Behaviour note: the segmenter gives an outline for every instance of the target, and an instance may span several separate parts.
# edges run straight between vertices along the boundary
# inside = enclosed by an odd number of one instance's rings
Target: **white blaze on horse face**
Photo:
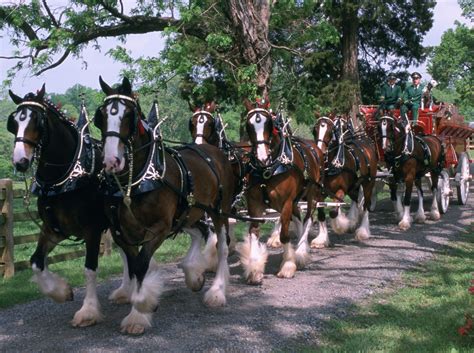
[[[15,142],[13,154],[13,163],[15,164],[19,162],[24,158],[31,162],[33,156],[34,148],[25,148],[27,145],[24,143],[19,141]],[[16,114],[14,118],[18,125],[18,129],[17,131],[16,138],[25,138],[25,131],[28,125],[31,120],[31,116],[32,112],[29,108],[26,109],[26,117],[22,116],[24,111],[23,109]]]
[[[198,144],[203,144],[203,139],[202,135],[203,135],[205,125],[208,119],[204,114],[200,114],[197,120],[196,129],[196,134],[195,143]]]
[[[325,122],[323,120],[319,126],[318,135],[317,147],[321,149],[323,148],[323,144],[324,138],[328,128],[328,124]]]
[[[385,150],[387,149],[388,140],[387,136],[387,132],[388,124],[387,120],[382,120],[381,126],[382,134],[382,149]]]
[[[248,121],[253,125],[255,130],[256,136],[257,141],[264,141],[264,130],[266,119],[267,118],[257,113]],[[257,158],[262,162],[266,162],[268,158],[267,144],[263,143],[257,143]]]
[[[104,149],[104,164],[106,172],[119,172],[125,167],[124,151],[124,147],[119,138],[115,136],[108,136],[105,138]],[[106,107],[107,111],[107,132],[113,132],[120,133],[120,128],[122,120],[123,119],[126,107],[122,102],[118,102],[117,106],[117,110],[112,110],[113,104],[112,102]]]

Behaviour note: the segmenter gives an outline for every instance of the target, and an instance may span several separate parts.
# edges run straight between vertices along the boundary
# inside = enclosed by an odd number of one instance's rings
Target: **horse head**
[[[209,102],[205,104],[200,108],[197,108],[190,106],[192,108],[193,114],[189,121],[189,130],[191,134],[193,141],[197,144],[201,144],[206,143],[218,146],[219,138],[219,123],[218,119],[214,118],[213,114],[216,110],[216,102]]]
[[[97,109],[94,118],[94,122],[97,128],[101,130],[102,137],[104,141],[104,147],[103,164],[105,172],[110,173],[114,173],[122,171],[125,166],[125,156],[132,143],[135,136],[144,133],[143,126],[141,120],[142,113],[140,107],[136,98],[132,92],[132,88],[129,80],[125,77],[120,85],[116,88],[112,88],[99,77],[100,84],[103,91],[106,95],[103,105]]]
[[[247,110],[246,128],[252,147],[253,152],[259,161],[264,165],[269,165],[271,162],[272,144],[279,142],[277,141],[279,133],[275,127],[272,115],[269,110],[262,108],[260,103],[252,104],[248,99],[244,99],[244,104]]]
[[[315,124],[313,128],[313,135],[317,145],[317,147],[324,151],[328,148],[329,144],[333,137],[335,128],[335,117],[332,113],[328,116],[320,116],[319,114],[315,114],[317,119]]]
[[[405,135],[405,131],[406,127],[409,127],[408,117],[397,119],[391,115],[385,115],[380,117],[378,123],[378,131],[382,141],[382,148],[385,152],[393,150],[395,147],[395,142],[406,136]]]
[[[23,99],[9,90],[9,94],[14,103],[17,104],[17,110],[8,116],[7,125],[7,130],[11,133],[15,135],[12,162],[18,172],[26,172],[33,162],[35,151],[42,141],[48,106],[44,103],[45,85],[43,84],[42,88],[36,94],[28,93]]]

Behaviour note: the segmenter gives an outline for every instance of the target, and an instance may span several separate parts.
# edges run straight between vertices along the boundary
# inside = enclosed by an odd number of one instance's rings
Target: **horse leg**
[[[439,212],[437,199],[438,185],[439,174],[432,171],[431,173],[432,187],[431,186],[432,194],[432,203],[430,211],[430,218],[433,220],[439,220],[440,218],[440,212]]]
[[[319,232],[317,237],[312,240],[311,244],[311,248],[321,248],[328,247],[330,244],[328,233],[324,208],[319,206],[318,211],[318,216]]]
[[[119,288],[115,289],[109,296],[108,299],[112,302],[116,304],[128,304],[130,301],[131,291],[132,291],[127,258],[123,250],[119,246],[119,252],[121,256],[123,267],[122,282]]]
[[[330,212],[331,221],[331,225],[334,231],[338,234],[342,234],[346,233],[349,229],[350,222],[349,220],[342,211],[341,207],[337,207],[335,211],[333,208]],[[338,190],[334,199],[334,201],[343,200],[345,195],[344,191],[342,190]]]
[[[403,207],[401,201],[401,197],[397,194],[398,184],[395,182],[391,183],[389,183],[390,193],[391,200],[393,204],[395,213],[397,218],[397,220],[401,220],[403,216]]]
[[[201,252],[201,248],[202,232],[197,228],[183,228],[184,231],[191,235],[192,242],[189,251],[181,263],[180,266],[183,270],[185,277],[185,282],[188,288],[189,288],[193,291],[199,291],[203,287],[205,280],[204,273],[209,262],[206,259]],[[215,243],[214,248],[215,250]]]
[[[277,248],[281,247],[280,236],[281,228],[281,224],[279,219],[275,221],[273,229],[271,234],[267,241],[267,246],[271,248]]]
[[[202,235],[201,239],[202,238],[206,239],[205,246],[202,255],[206,264],[205,270],[212,272],[215,272],[217,268],[217,261],[218,263],[217,254],[217,235],[211,228],[208,223],[204,222],[205,221],[199,220],[195,225],[200,231]],[[231,242],[232,245],[232,239]]]
[[[162,282],[155,263],[151,261],[153,253],[161,244],[165,237],[159,236],[163,233],[155,228],[154,232],[157,236],[144,244],[137,255],[132,247],[124,246],[123,249],[127,255],[128,265],[132,280],[132,291],[131,298],[132,307],[130,313],[121,321],[121,332],[133,335],[141,335],[147,328],[152,326],[152,314],[156,309],[160,295],[162,291]]]
[[[215,228],[216,230],[220,230],[218,238],[218,262],[216,275],[213,283],[210,289],[205,293],[204,302],[208,307],[215,307],[224,306],[226,303],[226,294],[230,276],[228,262],[228,254],[229,252],[227,242],[229,227],[227,220],[221,221],[214,220]]]
[[[372,197],[372,193],[375,186],[375,181],[370,182],[366,183],[361,187],[364,195],[364,198],[362,220],[360,225],[355,232],[355,240],[361,241],[369,239],[371,235],[369,225],[369,213],[370,205]]]
[[[287,200],[282,209],[280,219],[282,226],[280,235],[280,239],[283,245],[283,257],[280,269],[277,275],[280,278],[293,278],[297,268],[296,263],[295,252],[292,245],[290,240],[289,229],[290,219],[292,215],[292,211],[293,207],[292,202],[293,201]]]
[[[415,216],[415,222],[420,223],[425,223],[426,217],[424,212],[423,203],[423,194],[421,182],[421,179],[416,179],[415,181],[415,185],[417,189],[418,199],[418,208],[417,212]]]
[[[56,302],[61,303],[73,300],[73,293],[71,288],[66,281],[66,280],[48,270],[47,263],[47,256],[62,239],[55,233],[47,229],[45,225],[43,225],[35,251],[31,257],[30,261],[34,275],[33,276],[32,281],[37,283],[40,290],[43,294],[49,296]]]
[[[89,232],[84,238],[86,242],[85,277],[86,277],[86,294],[81,309],[75,313],[74,317],[71,323],[73,327],[84,327],[93,325],[103,320],[103,316],[101,312],[100,304],[97,295],[97,271],[101,237],[101,231],[98,230],[94,232]]]
[[[308,197],[308,204],[307,211],[305,217],[303,221],[303,226],[300,233],[297,235],[299,236],[298,241],[297,247],[295,253],[296,264],[298,269],[303,269],[310,260],[310,250],[308,242],[308,238],[310,230],[313,224],[312,214],[313,210],[312,205],[313,201],[311,197]]]
[[[413,188],[414,176],[410,174],[408,174],[405,179],[405,186],[406,186],[404,198],[403,202],[404,208],[403,216],[401,220],[398,224],[401,230],[406,230],[410,228],[411,226],[411,222],[412,220],[410,214],[410,208],[412,188]]]
[[[362,189],[360,186],[358,194],[357,199],[351,199],[351,205],[350,209],[348,213],[349,226],[348,231],[353,232],[356,228],[359,221],[361,211],[359,208],[359,202],[362,198],[363,194],[362,193]]]
[[[240,260],[244,271],[244,276],[248,284],[257,285],[262,284],[265,266],[268,256],[266,245],[259,242],[259,234],[260,230],[259,223],[255,222],[251,222],[249,228],[249,232],[242,243],[237,244],[236,249],[240,256]],[[251,217],[260,217],[263,213],[263,209],[248,198],[248,212]]]

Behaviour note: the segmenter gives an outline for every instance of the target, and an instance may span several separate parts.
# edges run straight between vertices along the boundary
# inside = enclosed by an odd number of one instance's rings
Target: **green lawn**
[[[447,246],[439,255],[421,267],[404,275],[402,284],[397,284],[396,289],[389,290],[372,298],[369,303],[353,307],[351,316],[340,320],[331,321],[329,329],[322,334],[322,344],[319,348],[305,347],[301,350],[328,350],[358,352],[461,352],[474,351],[474,328],[469,336],[461,336],[457,331],[465,322],[465,313],[474,314],[474,296],[468,290],[474,277],[474,233],[461,235],[460,240]]]

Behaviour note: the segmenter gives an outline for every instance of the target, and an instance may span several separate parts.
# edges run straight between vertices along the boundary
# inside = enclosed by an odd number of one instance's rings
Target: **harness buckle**
[[[193,193],[192,192],[188,194],[186,198],[188,204],[192,206],[193,206],[195,202],[195,198]]]
[[[271,169],[265,169],[267,170],[263,171],[262,176],[265,179],[270,179],[272,177],[272,173],[273,174]]]

